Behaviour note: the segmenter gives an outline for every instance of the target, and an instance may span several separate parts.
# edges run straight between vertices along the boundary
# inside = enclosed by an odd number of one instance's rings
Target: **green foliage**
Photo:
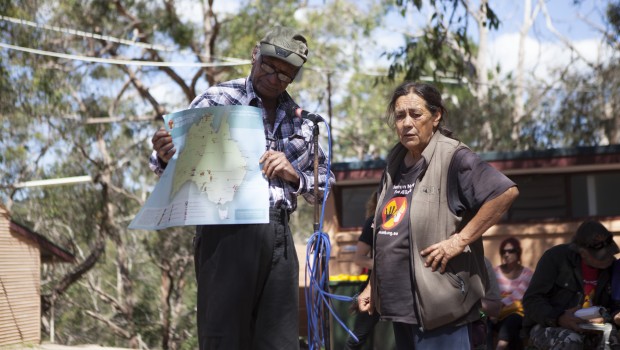
[[[470,89],[464,86],[446,86],[442,91],[444,98],[445,105],[448,111],[447,115],[444,119],[448,128],[454,132],[454,136],[465,143],[475,151],[514,151],[514,145],[511,140],[510,133],[512,126],[510,116],[513,106],[513,97],[496,87],[490,87],[487,98],[481,100],[473,96]],[[492,135],[490,140],[481,138],[481,129],[487,122]]]
[[[77,256],[77,265],[61,264],[43,267],[42,299],[49,302],[55,294],[56,338],[64,344],[92,343],[137,348],[138,337],[150,348],[194,349],[197,345],[195,318],[196,292],[192,262],[192,228],[176,228],[157,232],[127,231],[127,226],[158,180],[147,167],[152,132],[160,126],[162,120],[133,121],[134,117],[160,114],[159,106],[166,111],[183,107],[208,84],[249,75],[249,65],[209,68],[160,68],[91,63],[36,55],[10,50],[0,51],[0,200],[8,205],[14,219],[33,228]],[[384,121],[385,107],[394,87],[403,80],[430,76],[441,90],[448,106],[447,122],[459,138],[477,150],[511,150],[512,87],[490,86],[486,98],[475,97],[470,86],[445,84],[438,78],[472,76],[488,72],[474,72],[466,59],[478,51],[468,34],[468,20],[462,0],[431,0],[432,18],[419,37],[408,37],[403,48],[386,54],[392,64],[382,79],[366,74],[368,47],[373,43],[371,34],[391,11],[419,11],[428,4],[420,0],[372,1],[324,1],[318,6],[308,7],[306,2],[280,0],[242,1],[237,14],[215,14],[206,25],[198,12],[190,20],[182,19],[176,2],[84,0],[24,0],[0,2],[0,14],[75,30],[173,47],[177,52],[164,52],[0,21],[0,40],[14,45],[95,57],[155,61],[199,60],[197,55],[249,59],[252,48],[269,27],[283,25],[299,28],[309,39],[310,59],[288,91],[307,110],[319,112],[332,122],[334,161],[371,159],[384,156],[397,139]],[[567,78],[561,91],[548,93],[548,101],[559,101],[548,108],[533,108],[524,119],[521,138],[533,148],[566,144],[595,144],[606,138],[618,140],[618,100],[618,63],[593,74]],[[291,226],[299,241],[313,233],[313,207],[301,201]],[[23,181],[90,175],[94,182],[72,185],[18,189],[13,185]],[[64,278],[70,278],[91,256],[96,253],[96,263],[61,290],[57,290]],[[487,28],[497,29],[497,15],[487,6]],[[608,7],[609,24],[617,23],[617,1]],[[480,140],[480,126],[487,124],[493,136],[490,140]],[[447,44],[449,39],[466,52],[466,56]],[[44,308],[43,318],[50,319],[50,310]],[[172,338],[163,345],[166,333]],[[105,243],[98,252],[99,239]]]
[[[195,29],[193,26],[188,23],[180,22],[176,13],[166,10],[162,8],[158,8],[155,12],[153,17],[158,19],[157,23],[162,32],[170,36],[181,49],[189,47],[196,36]],[[138,13],[144,13],[140,9],[136,9]]]
[[[461,0],[431,0],[429,6],[431,13],[429,24],[423,29],[421,35],[410,35],[405,38],[405,45],[396,51],[387,53],[387,57],[392,61],[388,75],[391,80],[403,72],[406,80],[416,81],[426,75],[431,75],[436,82],[439,77],[450,77],[459,79],[464,76],[472,77],[472,72],[468,62],[468,56],[472,55],[473,51],[468,33],[468,15],[466,11],[467,3]],[[497,29],[499,25],[499,18],[491,8],[486,3],[484,25],[490,29]],[[419,12],[423,5],[421,1],[413,0],[409,1],[397,0],[396,4],[400,9],[403,16],[407,13],[410,1]],[[429,64],[433,65],[433,69],[428,69]]]
[[[620,144],[620,135],[618,128],[620,121],[620,60],[615,60],[598,71],[569,74],[565,76],[561,83],[560,88],[551,90],[546,93],[542,108],[538,109],[525,122],[525,128],[529,131],[525,135],[527,144],[537,148],[591,146],[603,144]],[[540,94],[540,91],[532,90],[531,95]]]
[[[334,127],[338,142],[334,146],[334,161],[357,161],[384,158],[391,147],[398,141],[393,131],[388,126],[384,117],[388,101],[392,92],[397,84],[390,82],[379,82],[373,85],[373,78],[360,74],[353,74],[346,88],[349,93],[342,101],[335,106],[335,118]]]
[[[620,42],[620,1],[612,1],[607,4],[606,14],[607,20],[610,25],[613,29],[613,34],[609,38],[610,44],[614,45],[618,45],[618,42]]]

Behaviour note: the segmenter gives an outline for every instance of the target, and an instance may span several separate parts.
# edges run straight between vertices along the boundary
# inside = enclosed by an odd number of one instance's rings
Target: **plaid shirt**
[[[263,121],[267,147],[277,151],[284,152],[288,160],[297,171],[300,178],[299,188],[294,188],[289,182],[277,177],[269,180],[270,206],[274,208],[285,208],[292,213],[297,207],[297,195],[302,195],[309,203],[314,204],[314,179],[313,166],[314,156],[312,140],[312,122],[289,116],[291,112],[297,106],[288,93],[284,92],[279,98],[279,102],[276,113],[276,120],[273,127],[268,123],[262,100],[255,94],[250,78],[241,78],[213,86],[194,99],[189,108],[195,108],[225,105],[246,105],[258,107],[263,110]],[[319,201],[321,201],[327,178],[326,156],[319,145]],[[163,173],[166,164],[160,161],[154,151],[150,158],[150,168],[159,176]],[[330,183],[334,182],[334,176],[330,171],[329,178]]]

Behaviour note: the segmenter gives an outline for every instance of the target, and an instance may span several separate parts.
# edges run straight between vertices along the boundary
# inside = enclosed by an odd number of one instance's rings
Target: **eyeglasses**
[[[265,73],[269,75],[272,74],[277,73],[277,78],[282,82],[287,84],[292,82],[293,78],[283,73],[278,71],[276,68],[269,64],[265,62],[262,62],[260,66],[260,67]]]
[[[613,240],[612,236],[608,236],[605,240],[595,243],[587,245],[587,248],[594,250],[598,250],[603,248],[611,244],[612,244]]]
[[[507,253],[510,254],[515,254],[519,251],[518,250],[513,248],[514,249],[506,249],[500,250],[500,254],[503,255]]]

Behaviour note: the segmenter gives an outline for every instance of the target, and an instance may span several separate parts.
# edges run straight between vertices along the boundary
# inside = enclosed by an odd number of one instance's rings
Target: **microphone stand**
[[[319,137],[319,125],[315,121],[313,131],[314,168],[314,196],[315,200],[314,205],[314,232],[322,234],[322,232],[319,232],[320,226],[319,193],[317,184],[319,183],[318,176],[319,162],[318,158],[319,152],[318,135]],[[330,329],[329,325],[330,321],[328,308],[323,304],[323,300],[320,299],[323,322],[322,327],[323,334],[325,341],[325,350],[330,350],[331,346]],[[325,293],[329,293],[329,268],[327,264],[327,259],[325,255],[326,252],[320,252],[321,260],[320,262],[318,280],[322,280],[324,276],[326,276],[324,288]],[[320,245],[316,248],[320,250]],[[327,298],[324,302],[329,302]]]

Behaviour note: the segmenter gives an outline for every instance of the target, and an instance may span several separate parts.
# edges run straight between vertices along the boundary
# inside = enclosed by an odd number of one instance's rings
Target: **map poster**
[[[218,106],[214,107],[188,109],[163,116],[166,128],[171,134],[176,151],[149,197],[129,226],[130,229],[158,230],[172,226],[265,223],[269,222],[269,200],[268,183],[261,171],[259,160],[266,148],[266,144],[261,110],[255,107],[245,106]]]

